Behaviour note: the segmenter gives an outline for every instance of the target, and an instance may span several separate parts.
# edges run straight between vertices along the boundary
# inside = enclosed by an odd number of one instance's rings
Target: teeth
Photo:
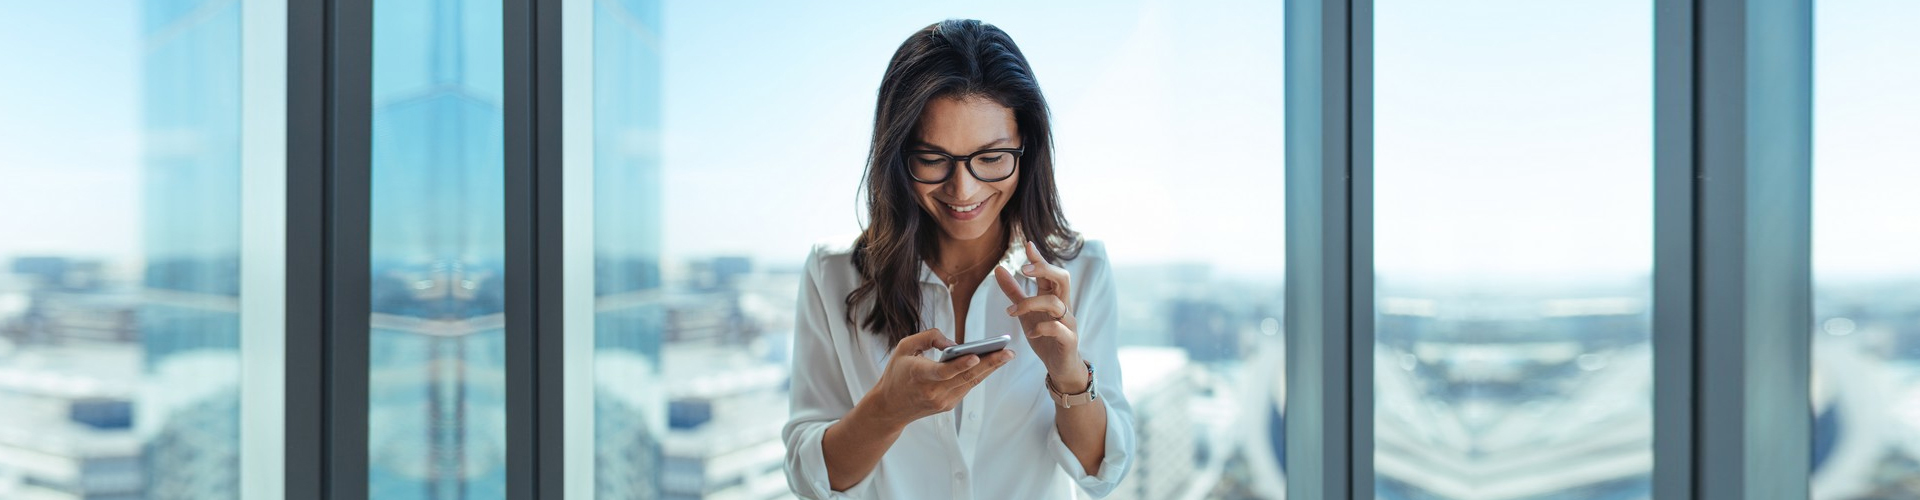
[[[964,213],[970,212],[981,206],[985,201],[973,204],[972,205],[960,206],[948,204],[947,206],[954,211]]]

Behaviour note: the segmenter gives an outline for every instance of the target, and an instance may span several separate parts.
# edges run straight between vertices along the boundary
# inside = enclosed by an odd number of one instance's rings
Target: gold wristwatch
[[[1045,383],[1050,395],[1060,408],[1069,408],[1079,405],[1084,405],[1095,401],[1099,398],[1095,386],[1094,371],[1090,362],[1083,360],[1087,367],[1088,379],[1088,384],[1085,390],[1077,394],[1065,394],[1056,388],[1052,382],[1050,374],[1046,378]]]

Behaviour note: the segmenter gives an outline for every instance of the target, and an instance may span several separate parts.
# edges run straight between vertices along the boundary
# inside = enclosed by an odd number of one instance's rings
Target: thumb
[[[954,345],[953,341],[945,336],[937,327],[916,333],[901,340],[895,350],[895,355],[917,355],[922,351],[932,348],[943,348]]]

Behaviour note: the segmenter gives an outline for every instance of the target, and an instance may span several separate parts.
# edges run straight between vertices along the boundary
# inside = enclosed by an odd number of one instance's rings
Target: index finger
[[[1020,288],[1019,283],[1004,267],[996,265],[994,270],[995,280],[1003,293],[1012,301],[1016,303],[1028,297],[1024,291]]]

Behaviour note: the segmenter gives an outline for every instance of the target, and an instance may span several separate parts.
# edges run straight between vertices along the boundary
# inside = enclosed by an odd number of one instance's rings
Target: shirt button
[[[967,417],[968,421],[975,422],[979,421],[978,420],[978,414],[977,413],[973,414],[969,414]]]
[[[964,481],[966,478],[966,472],[955,472],[953,476],[956,481]]]

